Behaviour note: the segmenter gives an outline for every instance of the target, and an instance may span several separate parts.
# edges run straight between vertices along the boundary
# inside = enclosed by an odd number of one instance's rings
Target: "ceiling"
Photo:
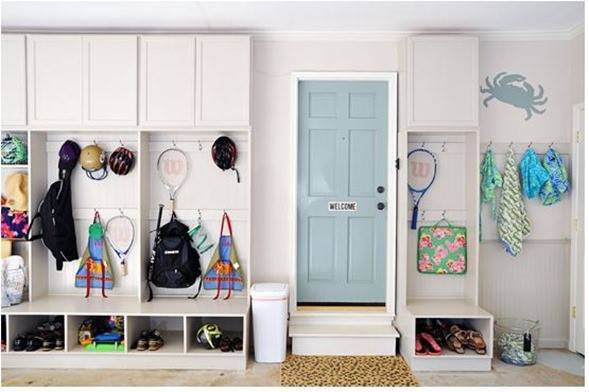
[[[334,2],[302,1],[295,2],[269,1],[260,2],[230,1],[205,2],[189,1],[3,1],[1,22],[3,30],[92,31],[205,31],[282,32],[323,31],[386,32],[452,31],[495,32],[554,32],[569,31],[584,23],[584,3],[579,1],[575,2],[400,2],[338,1]]]

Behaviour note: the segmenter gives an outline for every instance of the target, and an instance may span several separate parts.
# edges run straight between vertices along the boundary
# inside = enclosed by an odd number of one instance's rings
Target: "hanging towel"
[[[490,204],[493,219],[496,219],[496,188],[501,188],[503,184],[503,178],[496,164],[495,157],[493,151],[489,148],[485,154],[480,170],[481,179],[481,183],[480,187],[481,191],[481,204]]]
[[[510,147],[507,153],[503,181],[503,191],[499,206],[498,219],[498,235],[509,255],[516,256],[521,252],[524,238],[531,232],[530,222],[526,212],[520,188],[519,178],[517,168],[515,161],[513,149]]]
[[[522,183],[524,194],[530,199],[538,196],[541,188],[549,178],[549,173],[542,166],[536,155],[535,151],[530,147],[528,147],[523,156],[520,162],[520,171],[522,179]]]
[[[568,176],[566,168],[560,155],[557,151],[552,148],[549,148],[544,157],[542,164],[549,174],[549,180],[545,182],[540,191],[540,195],[543,205],[551,205],[556,203],[561,200],[561,195],[567,192],[569,188]]]

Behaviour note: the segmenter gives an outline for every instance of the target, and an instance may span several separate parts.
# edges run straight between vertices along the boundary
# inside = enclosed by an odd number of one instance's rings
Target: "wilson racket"
[[[171,211],[174,211],[174,204],[177,192],[183,184],[187,177],[189,168],[188,158],[185,152],[175,147],[173,147],[162,152],[159,156],[157,162],[157,169],[160,180],[168,191],[171,203]]]
[[[105,236],[110,246],[117,255],[121,269],[123,275],[127,275],[127,264],[126,259],[133,245],[135,236],[135,229],[132,220],[127,216],[121,213],[121,215],[115,216],[109,219],[106,224],[105,232]]]
[[[435,179],[437,171],[437,160],[434,154],[430,151],[422,147],[412,150],[408,155],[408,187],[413,203],[413,208],[411,224],[411,229],[414,230],[417,228],[417,220],[420,201],[431,187]]]

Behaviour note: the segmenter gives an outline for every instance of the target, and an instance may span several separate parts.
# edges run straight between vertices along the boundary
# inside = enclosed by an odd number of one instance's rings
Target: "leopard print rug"
[[[351,386],[371,386],[375,387],[398,386],[419,386],[418,381],[401,356],[301,356],[289,355],[286,360],[281,366],[281,386],[340,386],[344,387]]]

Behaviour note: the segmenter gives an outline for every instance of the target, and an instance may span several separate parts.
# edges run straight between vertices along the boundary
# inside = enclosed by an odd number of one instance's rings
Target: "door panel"
[[[1,66],[1,117],[3,125],[26,125],[26,67],[25,44],[25,35],[2,34],[1,41],[2,43]]]
[[[386,209],[378,210],[377,204],[386,202],[387,176],[387,83],[383,82],[307,81],[299,83],[298,217],[298,257],[297,288],[298,302],[384,303],[386,276]],[[385,189],[381,194],[376,190],[379,185]]]

